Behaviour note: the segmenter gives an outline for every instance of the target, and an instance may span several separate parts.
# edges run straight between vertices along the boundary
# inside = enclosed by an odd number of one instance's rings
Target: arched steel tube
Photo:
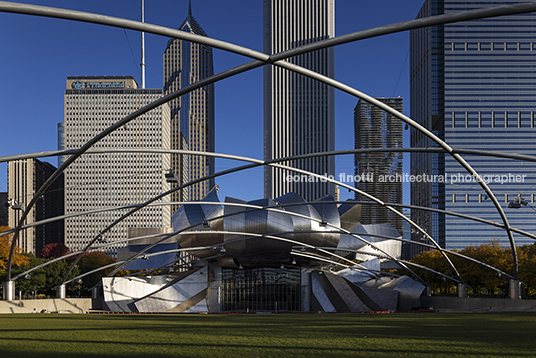
[[[469,14],[464,14],[462,13],[458,19],[451,17],[449,21],[447,18],[437,19],[435,24],[458,21],[463,21],[471,19],[479,18],[478,16],[486,17],[487,16],[498,16],[508,14],[519,13],[535,11],[529,8],[519,9],[513,9],[513,5],[509,5],[510,11],[506,7],[499,9],[496,15],[492,15],[489,9],[484,9],[488,11],[487,15],[484,14],[484,10],[481,15],[477,9]],[[55,15],[51,13],[52,9],[44,7],[40,9],[33,8],[31,11],[27,10],[15,9],[19,4],[1,2],[0,5],[0,11],[20,13],[24,13],[43,16],[66,18],[70,18],[73,14],[63,17],[59,14]],[[508,234],[512,248],[516,278],[517,276],[517,256],[515,250],[515,246],[508,222],[494,195],[490,192],[489,196],[499,212],[505,224],[506,230]],[[98,16],[92,14],[84,13],[85,19],[78,18],[77,21],[82,21],[106,24],[110,26],[119,26],[119,24],[114,25],[110,23],[111,19],[107,17],[102,17],[101,22],[96,20]],[[470,165],[460,157],[450,152],[448,153],[453,156],[467,171],[473,175],[476,174]],[[8,279],[11,279],[11,265],[14,247],[14,243],[11,247],[8,268]],[[412,20],[414,23],[415,21],[420,22],[420,26],[416,24],[414,28],[430,26],[425,24],[427,19]],[[398,24],[390,27],[399,27],[399,30],[389,30],[384,33],[389,33],[401,31],[404,31],[408,28],[402,29]],[[277,65],[288,68],[293,66],[292,64],[280,62],[279,60],[276,64]],[[285,58],[293,56],[292,50],[285,53],[287,54],[278,54]],[[20,222],[24,221],[28,213],[28,208],[23,214]],[[481,185],[487,193],[489,189],[485,183],[480,182]],[[324,77],[317,74],[319,76],[313,76],[307,75],[312,78],[319,78]],[[270,63],[274,61],[270,58],[263,63]],[[439,144],[447,150],[448,145],[443,142],[445,146]],[[253,64],[250,68],[258,67],[259,64]],[[306,74],[306,70],[302,69],[299,73]],[[14,236],[17,236],[19,230],[18,226]],[[320,80],[323,82],[329,84],[327,80]],[[407,21],[405,27],[412,21]],[[124,24],[119,27],[128,27]],[[375,103],[374,104],[381,108],[383,107]],[[381,35],[381,31],[377,34],[375,36]],[[327,44],[324,46],[331,46],[333,45]],[[33,200],[32,207],[36,200]],[[293,70],[297,69],[295,65]],[[107,18],[105,22],[103,18]],[[435,140],[432,136],[431,140]],[[134,25],[139,27],[139,24]],[[195,39],[190,40],[195,42]],[[428,136],[426,132],[423,133]],[[69,10],[65,11],[69,13]],[[41,11],[41,14],[37,13]],[[214,47],[218,47],[215,44]],[[417,128],[417,129],[422,131],[421,129]],[[74,156],[68,159],[76,157]],[[406,121],[406,123],[411,124]],[[75,16],[81,15],[79,14]]]
[[[497,199],[486,183],[482,181],[479,175],[465,159],[458,154],[452,152],[452,148],[449,145],[423,126],[384,103],[349,86],[343,84],[326,76],[293,64],[285,62],[280,62],[279,66],[292,70],[295,72],[320,81],[333,87],[362,99],[380,108],[418,130],[445,150],[450,155],[470,174],[474,177],[479,179],[477,181],[484,190],[491,200],[502,219],[509,239],[512,252],[514,268],[514,277],[518,277],[518,263],[515,243],[508,220]],[[444,257],[454,269],[461,282],[463,280],[448,257],[443,254]],[[418,227],[418,230],[439,247],[427,233],[422,228]],[[388,209],[403,218],[406,216],[387,206]],[[411,223],[409,219],[406,220]],[[327,181],[334,182],[332,180]]]
[[[258,210],[262,210],[278,212],[307,219],[314,221],[320,222],[322,221],[308,216],[269,207],[258,206],[249,204],[235,203],[235,206],[239,206],[246,207]],[[159,240],[136,253],[130,260],[132,260],[138,256],[143,254],[163,241],[173,236],[180,234],[186,234],[188,230],[202,223],[196,223],[177,232],[166,234]],[[401,261],[388,254],[374,244],[364,239],[359,235],[331,224],[327,223],[327,226],[330,226],[343,233],[353,236],[381,252],[394,261],[399,262]],[[217,220],[226,217],[237,215],[241,213],[251,212],[251,210],[245,210],[245,211],[238,213],[225,214],[211,219],[212,220]],[[311,248],[317,250],[314,246],[297,241],[280,238],[280,240],[286,240],[289,242],[296,243],[297,245],[306,246]],[[131,261],[127,260],[122,266],[117,267],[114,271],[109,274],[110,276],[116,273],[123,267]],[[237,234],[237,233],[224,231],[220,232],[210,231],[210,233]],[[255,237],[265,237],[260,234],[248,233]],[[422,281],[418,276],[407,267],[404,267],[410,272]],[[293,232],[288,232],[284,233],[277,233],[280,234],[284,234],[295,233]],[[201,233],[209,233],[209,231],[204,231]],[[328,252],[324,252],[330,255],[334,255]],[[348,260],[342,257],[338,257],[341,259]]]
[[[361,190],[335,180],[318,174],[303,170],[279,164],[271,163],[273,164],[267,164],[278,168],[300,173],[315,177],[335,184],[358,193],[365,196],[386,208],[403,219],[409,223],[427,237],[427,239],[435,245],[437,249],[441,249],[438,243],[423,229],[411,220],[401,213],[393,208],[387,205],[383,202],[377,198]],[[447,255],[446,255],[441,251],[442,255],[449,264],[456,274],[459,280],[464,281],[455,266]],[[293,159],[295,157],[290,157]]]
[[[408,205],[394,204],[389,205],[427,211],[440,212],[449,215],[458,216],[502,228],[501,224],[492,222],[479,218],[442,210]],[[262,207],[255,205],[237,203],[203,202],[203,205],[212,205],[235,206],[247,207],[252,209],[261,210],[282,207],[309,205],[313,202],[300,203],[282,204],[271,207]],[[512,276],[494,267],[472,258],[454,251],[444,249],[440,250],[460,257],[486,267],[509,278],[513,278]],[[20,274],[12,279],[14,281],[35,270],[62,259],[83,253],[83,251],[78,251],[47,262],[32,268]],[[431,248],[435,248],[435,246],[415,241],[396,238],[390,238],[392,239],[420,246],[425,246]],[[132,241],[140,238],[136,237],[128,239],[116,241],[110,243],[92,247],[94,249],[107,246],[111,244],[115,244]],[[513,228],[513,230],[523,235],[536,239],[535,235]],[[331,250],[356,252],[356,250],[343,249],[322,247],[322,249]],[[352,201],[353,204],[377,205],[376,203],[356,201]],[[199,205],[199,202],[177,202],[182,205]],[[344,201],[332,201],[322,203],[326,204],[337,204],[348,203]],[[141,238],[148,238],[161,236],[161,234],[153,234],[141,237]],[[176,234],[172,234],[173,236],[178,235],[183,235],[194,234],[194,232],[183,232]],[[95,210],[90,212],[97,212],[115,209],[113,207],[108,209]],[[364,236],[388,238],[383,236],[368,234]],[[154,205],[169,205],[177,203],[159,203]],[[247,210],[237,213],[233,213],[233,215],[249,212],[251,210]],[[184,251],[196,250],[194,248],[189,248]],[[70,215],[68,216],[77,216],[85,213]],[[130,208],[131,206],[121,207],[121,209]],[[223,217],[217,217],[212,220],[220,219]],[[26,226],[33,226],[37,222]],[[5,232],[2,232],[0,236],[4,236]],[[346,233],[341,231],[337,231],[337,233]],[[369,241],[364,241],[367,245]],[[400,260],[406,263],[408,261]],[[290,213],[285,211],[283,213]]]
[[[179,30],[137,21],[91,13],[53,7],[0,1],[0,12],[4,12],[62,19],[108,26],[138,31],[168,37],[180,39],[192,42],[199,43],[223,50],[263,61],[269,60],[269,55],[241,46],[235,45],[228,42],[215,39]]]
[[[423,208],[421,209],[426,210],[437,211],[437,209]],[[502,226],[500,224],[492,223],[489,224],[494,224],[499,227],[501,227]],[[482,221],[483,219],[476,218],[472,218],[479,221]],[[218,203],[218,205],[224,205],[227,203]],[[393,206],[401,206],[405,207],[402,205],[399,205],[393,204]],[[454,214],[450,212],[445,212],[447,214],[452,214],[450,215]],[[521,232],[520,230],[520,233],[524,234],[528,234],[527,233]],[[404,206],[406,207],[410,207],[412,206]],[[287,204],[290,205],[295,205],[293,204]],[[187,204],[189,203],[185,203],[183,204]],[[372,203],[368,203],[366,204],[370,204]],[[462,214],[457,214],[460,215]],[[356,203],[358,203],[357,201]],[[228,202],[227,204],[229,204]],[[529,233],[528,235],[530,235]],[[105,246],[104,244],[103,246]]]
[[[211,152],[190,151],[186,150],[153,148],[91,148],[83,154],[122,153],[154,153],[177,154],[205,156],[213,156],[218,158],[240,160],[240,156],[228,154]],[[420,152],[433,153],[447,153],[443,148],[431,147],[399,148],[389,148],[373,148],[349,149],[305,154],[308,156],[348,155],[362,153],[385,152],[420,153]],[[536,156],[505,152],[495,151],[490,151],[456,148],[452,148],[452,153],[464,155],[485,156],[510,159],[532,162],[536,162]],[[0,163],[24,159],[51,157],[63,156],[76,154],[78,150],[58,150],[54,151],[49,151],[19,154],[0,157]]]
[[[10,250],[8,262],[7,273],[8,281],[11,281],[11,269],[14,250],[20,229],[30,211],[30,210],[44,192],[68,166],[83,154],[91,147],[105,137],[117,129],[141,115],[173,99],[196,89],[220,80],[262,65],[249,62],[250,64],[242,65],[215,75],[190,85],[183,89],[163,97],[136,111],[117,122],[90,140],[74,154],[69,157],[65,161],[47,180],[36,193],[19,219],[19,223],[16,228]]]
[[[478,260],[466,255],[464,255],[458,252],[446,249],[441,249],[442,251],[472,262],[485,267],[497,273],[509,278],[514,279],[514,277],[507,273],[495,267]],[[436,248],[432,245],[428,244],[404,239],[393,238],[393,240],[397,240],[403,242],[411,243],[416,245],[423,246],[433,249]],[[381,257],[385,259],[385,256],[379,254],[368,252],[362,252],[358,250],[346,249],[339,249],[336,251],[343,251],[352,252]],[[412,263],[406,260],[400,260],[407,264]],[[335,248],[322,247],[327,250],[331,250]],[[424,268],[426,266],[420,266],[420,268]],[[464,282],[459,281],[460,283]]]

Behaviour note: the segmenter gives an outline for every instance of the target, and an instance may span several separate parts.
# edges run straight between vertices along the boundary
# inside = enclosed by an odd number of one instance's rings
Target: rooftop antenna
[[[142,42],[141,51],[141,66],[142,72],[141,77],[142,75],[141,81],[142,81],[141,85],[142,89],[145,89],[145,39],[144,32],[142,32],[141,35]],[[141,22],[144,23],[144,0],[142,0]]]

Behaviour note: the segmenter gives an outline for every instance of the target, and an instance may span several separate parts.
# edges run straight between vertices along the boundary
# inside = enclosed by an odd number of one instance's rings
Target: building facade
[[[90,211],[94,212],[66,219],[65,232],[65,244],[72,250],[83,249],[96,235],[124,213],[126,209],[118,211],[94,211],[109,208],[114,208],[142,203],[169,190],[171,185],[165,180],[165,172],[170,166],[170,154],[150,152],[105,152],[112,149],[170,149],[170,124],[169,106],[163,105],[135,119],[112,133],[97,143],[94,148],[103,149],[104,153],[92,154],[85,154],[72,163],[65,171],[65,214],[75,214]],[[64,144],[66,150],[79,148],[102,131],[133,112],[162,97],[162,89],[140,89],[132,76],[69,76],[66,83],[65,100]],[[167,205],[155,205],[139,211],[112,228],[102,239],[110,244],[105,251],[114,256],[118,248],[125,246],[125,243],[112,244],[113,242],[127,239],[128,229],[134,227],[170,227],[171,219],[171,208]],[[169,195],[159,201],[164,204],[170,201]]]
[[[536,69],[533,30],[536,25],[536,14],[517,15],[477,20],[413,30],[410,35],[411,117],[447,142],[451,147],[528,154],[533,154],[532,144],[536,139],[534,116]],[[411,183],[411,204],[462,213],[498,222],[502,221],[496,209],[480,187],[454,159],[444,154],[414,153],[411,157],[411,170],[414,175],[433,175],[428,182]],[[517,210],[508,208],[508,204],[520,195],[530,204],[534,202],[536,187],[536,167],[533,163],[481,156],[464,156],[494,192],[513,227],[532,232],[536,229],[533,224],[534,212],[526,207]],[[414,211],[411,218],[427,230],[444,248],[458,249],[498,240],[501,245],[509,245],[505,230],[447,215]],[[487,1],[475,3],[457,0],[426,0],[417,17],[423,17],[515,3],[520,1]],[[412,128],[411,147],[438,147]],[[528,244],[533,242],[519,235],[514,235],[517,245]],[[414,233],[412,239],[420,240],[419,234]],[[497,181],[497,176],[507,179]]]
[[[319,82],[275,66],[264,66],[264,160],[270,160],[304,154],[324,152],[334,150],[334,89]],[[314,42],[334,37],[334,0],[264,0],[264,52],[268,54],[277,53]],[[265,166],[264,171],[265,197],[272,198],[291,192],[295,192],[310,201],[328,194],[334,195],[334,184],[317,180],[289,180],[289,174],[294,176],[294,172]],[[334,56],[333,47],[289,58],[288,61],[329,77],[334,76]],[[280,164],[296,167],[322,175],[335,175],[334,157],[318,157],[284,162]]]
[[[8,210],[8,226],[13,228],[17,226],[26,207],[41,187],[56,170],[54,166],[46,162],[42,162],[36,159],[22,159],[8,162],[8,199],[11,205]],[[60,220],[32,227],[20,231],[17,244],[23,251],[39,256],[47,244],[64,242],[64,221]],[[28,214],[24,224],[30,224],[64,214],[63,192],[64,186],[64,176],[60,175],[37,201]]]
[[[207,152],[214,152],[214,85],[210,84],[184,95],[169,102],[171,110],[171,148]],[[177,39],[170,39],[163,56],[164,68],[164,93],[167,95],[213,75],[213,61],[212,48],[205,45]],[[189,156],[173,154],[171,158],[171,167],[177,175],[179,180],[178,186],[214,173],[214,157],[198,156]],[[173,195],[172,201],[201,200],[215,184],[214,178],[191,185]],[[192,15],[190,6],[188,15],[180,26],[179,30],[203,36],[207,35]],[[174,206],[174,212],[178,206]]]
[[[403,191],[402,186],[402,175],[403,153],[399,152],[372,152],[355,154],[355,177],[355,187],[377,198],[386,203],[402,204]],[[366,101],[359,100],[354,111],[354,121],[355,149],[384,148],[403,148],[403,123],[399,119]],[[367,205],[362,208],[360,223],[365,224],[374,224],[391,223],[402,235],[403,231],[403,219],[383,206],[375,205]],[[376,98],[380,101],[388,105],[399,112],[403,112],[403,98]],[[362,201],[371,201],[366,196],[356,193],[355,199]]]
[[[0,226],[8,226],[8,193],[6,192],[0,192]]]

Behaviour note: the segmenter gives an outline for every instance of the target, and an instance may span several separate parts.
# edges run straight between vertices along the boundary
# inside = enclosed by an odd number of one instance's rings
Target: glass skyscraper
[[[355,187],[367,193],[372,195],[386,203],[402,204],[402,179],[403,152],[372,152],[355,154],[355,175],[361,179],[355,181]],[[359,100],[354,110],[354,123],[355,149],[384,148],[403,148],[403,122],[394,116],[364,100]],[[403,219],[383,206],[377,205],[367,205],[361,212],[360,223],[365,224],[391,223],[402,235],[403,231]],[[375,98],[400,112],[403,112],[403,98]],[[364,201],[371,200],[363,195],[356,193],[355,199]]]
[[[171,149],[186,149],[197,151],[214,152],[214,85],[210,84],[184,95],[169,102],[171,110]],[[164,66],[164,94],[166,95],[213,75],[213,61],[212,48],[202,44],[176,39],[170,39],[163,56]],[[214,157],[194,156],[188,156],[172,154],[171,165],[179,180],[179,185],[214,173]],[[214,178],[193,185],[180,192],[172,193],[172,201],[199,200],[203,198],[215,184]],[[192,15],[190,5],[188,15],[180,26],[179,30],[203,36],[207,35]]]
[[[536,14],[523,14],[462,22],[414,30],[410,34],[411,117],[448,143],[452,147],[534,155],[533,144],[536,140],[534,124],[536,69],[534,42],[534,32],[536,28]],[[411,174],[418,175],[423,174],[432,175],[429,181],[411,184],[411,201],[413,205],[425,206],[484,218],[499,223],[503,223],[497,211],[478,183],[449,155],[426,153],[412,153],[411,158]],[[536,210],[531,209],[536,191],[536,165],[532,163],[490,157],[463,155],[469,164],[480,174],[494,192],[512,226],[532,233],[536,232]],[[497,240],[503,246],[508,245],[507,233],[502,229],[453,216],[413,210],[412,219],[424,228],[446,249],[460,249]],[[490,1],[472,2],[457,0],[426,0],[417,18],[516,3],[520,1]],[[411,128],[411,147],[437,147],[431,141],[415,130]],[[528,202],[528,206],[517,209],[508,208],[508,204],[520,195]],[[532,240],[514,234],[516,245],[533,244]],[[413,233],[412,240],[421,240],[419,233]],[[415,245],[413,254],[420,250]]]
[[[332,87],[309,78],[275,66],[264,66],[264,156],[265,160],[334,150],[334,92]],[[334,37],[334,0],[264,0],[264,52],[270,54],[277,53],[310,43]],[[314,200],[327,194],[335,194],[334,184],[317,180],[287,180],[294,172],[265,166],[264,173],[265,197],[274,198],[290,192],[295,192],[307,200]],[[333,48],[328,48],[293,57],[287,60],[293,63],[330,77],[334,77],[334,57]],[[280,163],[323,175],[335,175],[334,157],[318,157]]]

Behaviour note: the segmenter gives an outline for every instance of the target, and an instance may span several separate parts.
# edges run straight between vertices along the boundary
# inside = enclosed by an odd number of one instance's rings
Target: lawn
[[[414,313],[410,314],[303,314],[199,315],[104,315],[8,314],[0,315],[0,357],[56,357],[146,357],[340,357],[532,357],[536,356],[536,313],[497,313],[463,314]]]

